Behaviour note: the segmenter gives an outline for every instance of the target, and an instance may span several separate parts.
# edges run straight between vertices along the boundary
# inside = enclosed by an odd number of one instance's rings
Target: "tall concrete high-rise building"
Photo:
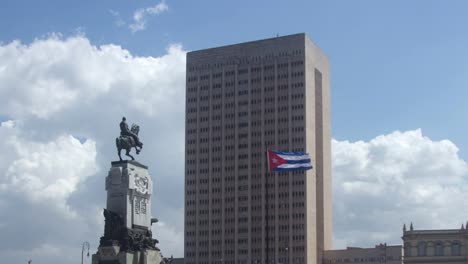
[[[185,264],[228,264],[279,263],[302,264],[321,263],[323,250],[331,248],[332,230],[331,174],[330,153],[330,79],[328,59],[304,33],[190,52],[187,55],[186,100],[185,217]],[[308,171],[272,173],[267,170],[266,149],[286,151],[304,151],[310,153],[314,168]]]

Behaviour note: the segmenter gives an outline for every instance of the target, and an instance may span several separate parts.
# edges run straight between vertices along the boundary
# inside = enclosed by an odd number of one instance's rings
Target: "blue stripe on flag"
[[[308,153],[300,152],[285,152],[273,150],[270,150],[273,152],[280,155],[284,155],[297,156],[308,155]]]
[[[300,152],[287,152],[272,150],[268,150],[275,154],[285,162],[280,165],[274,166],[272,166],[272,171],[291,171],[308,170],[313,168],[312,164],[311,159],[308,153]]]
[[[306,163],[310,163],[311,161],[310,157],[309,159],[295,160],[287,160],[287,164],[297,164]]]
[[[273,169],[273,171],[292,171],[305,170],[312,169],[312,166],[307,166],[309,167],[304,167],[288,168],[282,168],[276,167],[278,168]]]

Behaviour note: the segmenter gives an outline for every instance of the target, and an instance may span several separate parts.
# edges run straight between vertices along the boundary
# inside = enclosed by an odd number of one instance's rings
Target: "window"
[[[240,85],[248,84],[248,80],[246,79],[244,80],[239,80],[238,83]],[[240,93],[239,95],[241,95]]]
[[[435,245],[435,255],[438,256],[443,256],[444,254],[443,250],[444,252],[443,243],[441,241],[437,241]]]
[[[248,127],[248,122],[243,122],[239,123],[239,128],[243,128]]]
[[[197,81],[197,76],[193,76],[188,78],[188,82],[193,82]]]
[[[451,246],[451,255],[454,256],[460,256],[461,254],[461,245],[459,241],[454,241]]]
[[[422,241],[419,241],[418,244],[418,256],[426,256],[426,242]]]
[[[248,69],[239,69],[238,72],[239,76],[240,75],[248,73]]]

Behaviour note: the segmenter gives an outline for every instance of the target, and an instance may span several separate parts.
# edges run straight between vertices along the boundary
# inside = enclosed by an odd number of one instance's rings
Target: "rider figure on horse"
[[[120,135],[123,136],[128,136],[133,138],[135,142],[135,145],[138,146],[141,144],[137,135],[131,131],[130,130],[127,123],[126,124],[126,119],[127,118],[123,117],[121,122],[120,123],[120,131],[121,129]]]
[[[138,136],[139,132],[139,125],[133,124],[130,130],[127,124],[125,116],[120,123],[120,131],[121,129],[120,137],[116,137],[116,145],[119,158],[122,162],[121,151],[122,149],[126,150],[126,155],[134,161],[134,157],[130,153],[131,149],[135,147],[136,154],[139,154],[144,144],[140,141]]]

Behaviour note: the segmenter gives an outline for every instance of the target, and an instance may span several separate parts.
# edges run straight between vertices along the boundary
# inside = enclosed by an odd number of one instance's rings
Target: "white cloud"
[[[114,141],[118,133],[118,123],[122,115],[141,125],[141,139],[146,145],[137,160],[148,165],[154,181],[153,211],[162,223],[155,227],[155,237],[160,240],[164,256],[180,257],[183,246],[183,180],[185,52],[180,45],[171,45],[163,57],[139,57],[117,45],[94,46],[84,35],[65,38],[53,35],[26,45],[18,41],[0,45],[0,115],[11,119],[0,124],[0,185],[0,228],[5,239],[0,242],[0,255],[7,256],[6,262],[10,263],[33,254],[37,262],[48,263],[73,263],[69,252],[79,252],[82,241],[89,240],[94,252],[103,230],[103,219],[100,209],[105,206],[104,180],[110,161],[116,159]],[[467,207],[467,163],[458,157],[456,145],[447,140],[435,141],[423,136],[420,129],[380,136],[368,142],[333,141],[333,162],[335,246],[356,245],[390,242],[400,243],[401,227],[403,223],[415,222],[415,228],[457,227],[465,220],[462,209]],[[19,232],[28,234],[28,241],[18,236]],[[47,249],[50,259],[38,249]]]
[[[0,123],[0,127],[9,128],[13,128],[15,126],[15,122],[12,120],[8,120]]]
[[[5,256],[4,262],[12,263],[18,259],[28,259],[31,255],[37,263],[73,263],[73,259],[67,254],[80,251],[81,242],[88,240],[91,244],[91,251],[95,251],[103,230],[102,209],[105,205],[104,180],[111,161],[116,159],[115,138],[119,133],[118,124],[122,116],[126,116],[130,124],[134,122],[141,126],[140,136],[145,145],[137,160],[148,165],[155,182],[155,194],[153,198],[153,212],[162,222],[166,223],[165,230],[155,234],[157,239],[172,241],[162,246],[164,255],[179,254],[184,242],[180,239],[183,229],[183,221],[172,221],[173,217],[183,217],[183,160],[179,157],[183,152],[184,124],[185,78],[185,52],[179,44],[170,45],[165,55],[158,57],[139,57],[117,45],[112,44],[95,46],[83,35],[64,38],[56,34],[26,44],[16,41],[0,45],[0,115],[10,119],[0,124],[0,186],[0,227],[3,239],[0,243],[0,255]],[[28,234],[27,241],[17,234]],[[172,237],[179,232],[176,239]]]
[[[185,54],[182,50],[180,45],[173,45],[168,48],[168,54],[158,58],[150,57],[144,58],[131,56],[130,52],[116,45],[92,46],[88,39],[82,36],[71,37],[66,40],[54,35],[46,39],[38,39],[28,46],[17,41],[0,46],[0,68],[5,68],[0,73],[0,97],[8,98],[0,108],[0,113],[13,118],[21,118],[32,115],[46,120],[55,113],[80,106],[84,106],[95,103],[98,99],[107,96],[111,102],[117,105],[127,104],[132,108],[149,115],[156,114],[157,109],[169,107],[173,96],[177,96],[176,92],[172,87],[184,82],[174,77],[184,75],[185,68],[179,66],[185,62]]]
[[[119,12],[111,9],[110,8],[109,12],[114,18],[115,19],[114,23],[117,27],[121,27],[125,26],[126,23],[125,22],[122,18]]]
[[[163,1],[158,4],[154,6],[138,9],[134,12],[133,17],[133,23],[129,25],[129,27],[133,33],[144,30],[146,28],[146,24],[149,16],[153,15],[157,15],[166,11],[169,9],[167,5],[164,1]]]
[[[401,244],[401,230],[403,223],[415,222],[415,228],[458,228],[466,219],[466,214],[459,208],[466,208],[468,204],[468,164],[458,156],[458,148],[448,140],[434,141],[427,137],[423,136],[421,130],[398,132],[379,136],[367,142],[360,141],[356,142],[340,141],[333,140],[333,180],[335,235],[336,247],[353,246],[372,246],[377,243],[386,242]]]
[[[83,239],[82,233],[86,233],[88,220],[84,219],[79,211],[69,205],[69,199],[89,177],[93,176],[97,170],[95,141],[89,139],[82,143],[70,135],[64,135],[44,141],[36,139],[27,130],[23,129],[23,123],[9,120],[2,123],[0,127],[0,149],[4,150],[0,152],[0,226],[4,239],[0,243],[0,254],[9,263],[19,259],[44,259],[44,263],[54,263],[46,260],[68,258],[64,250],[69,245],[64,237],[72,233],[77,239]],[[28,235],[28,239],[24,239],[24,234]]]
[[[87,140],[83,143],[70,135],[62,135],[46,142],[37,141],[26,136],[22,130],[21,123],[9,120],[1,123],[0,130],[1,141],[0,142],[0,149],[7,150],[2,152],[0,166],[0,190],[3,195],[11,195],[17,199],[24,199],[31,204],[42,204],[55,209],[67,216],[72,216],[73,212],[69,210],[66,201],[72,193],[76,190],[78,185],[97,172],[96,155],[96,148],[94,140]]]
[[[0,191],[12,193],[21,198],[25,198],[30,202],[34,204],[41,203],[54,207],[68,215],[73,215],[73,212],[69,210],[66,201],[73,192],[76,191],[78,185],[97,172],[95,142],[91,140],[87,140],[83,143],[72,136],[61,136],[52,141],[44,143],[31,141],[27,139],[19,137],[14,134],[9,137],[4,138],[1,148],[10,150],[9,154],[14,157],[7,168],[3,168],[5,172],[3,177],[0,180]]]

